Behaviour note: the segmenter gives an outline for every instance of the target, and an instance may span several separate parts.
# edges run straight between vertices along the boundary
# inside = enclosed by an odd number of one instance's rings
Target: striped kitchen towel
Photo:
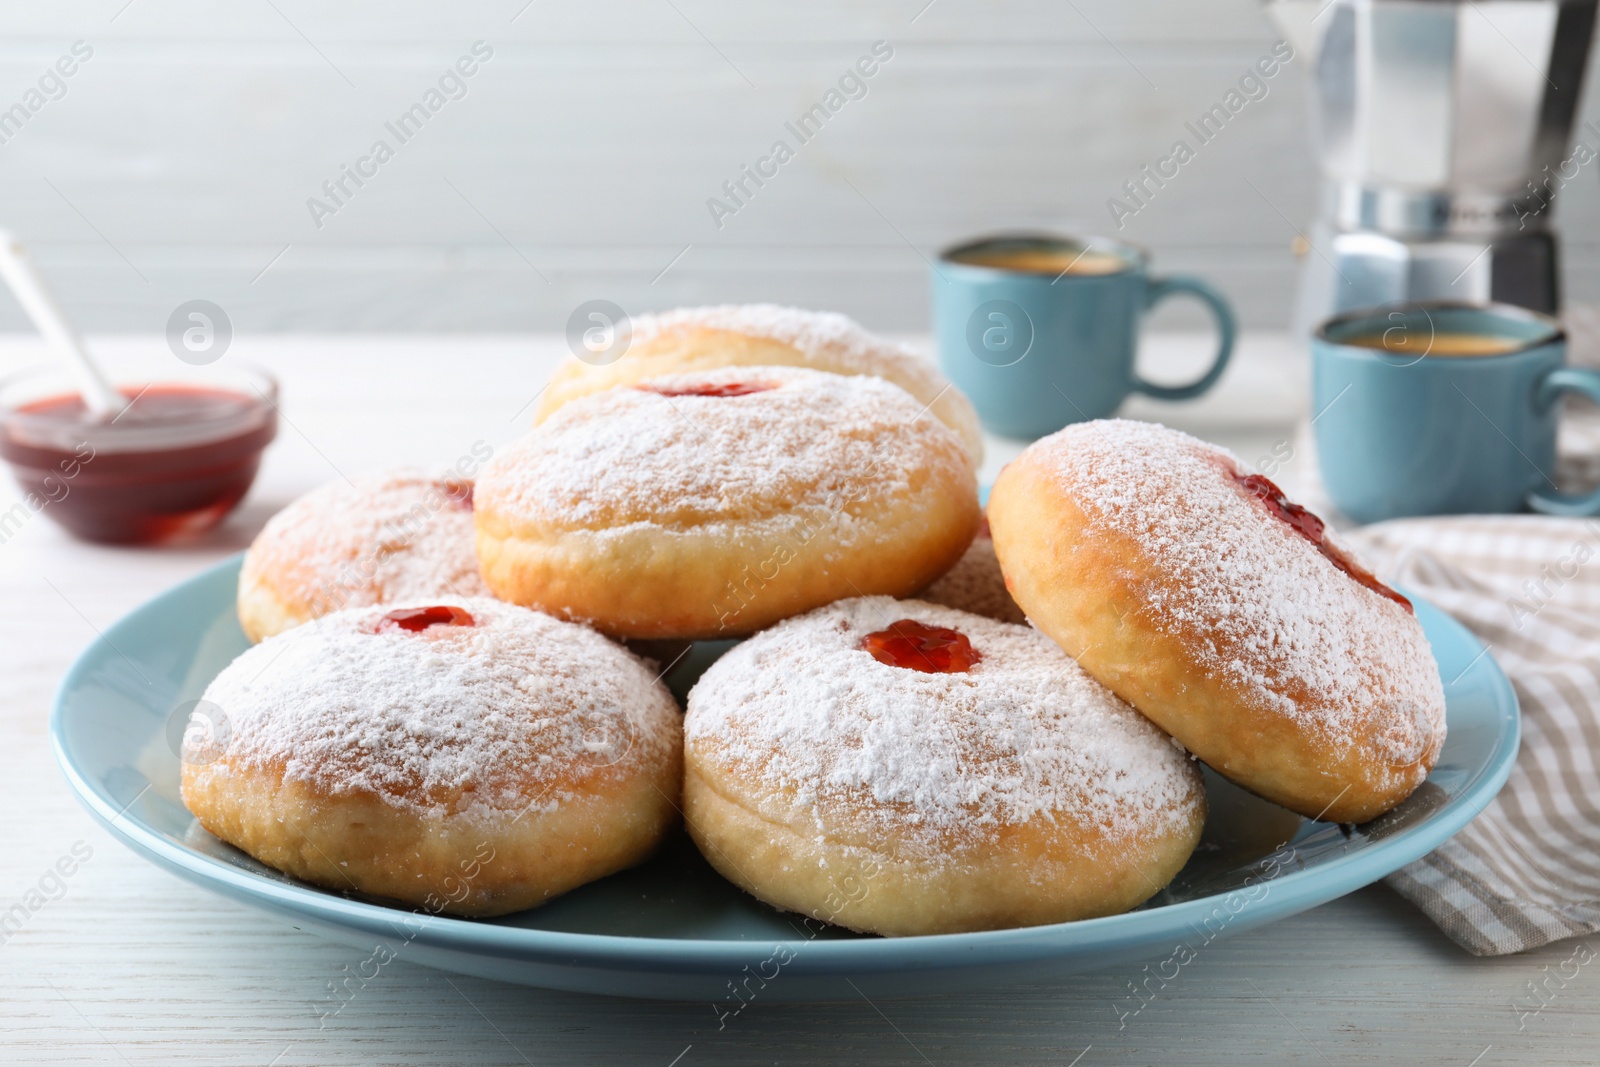
[[[1497,955],[1531,949],[1556,940],[1600,931],[1600,521],[1523,516],[1466,517],[1399,520],[1348,531],[1343,535],[1391,581],[1413,590],[1458,619],[1482,640],[1509,677],[1522,707],[1523,743],[1506,786],[1472,823],[1438,850],[1388,877],[1388,883],[1429,915],[1453,939],[1476,955]]]

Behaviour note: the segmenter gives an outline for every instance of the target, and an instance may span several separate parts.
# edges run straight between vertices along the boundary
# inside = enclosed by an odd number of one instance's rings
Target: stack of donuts
[[[1444,696],[1436,664],[1409,602],[1365,570],[1320,522],[1226,452],[1163,426],[1115,420],[1078,424],[1035,443],[1000,473],[984,515],[975,478],[982,442],[971,405],[924,360],[837,315],[748,305],[680,310],[639,320],[623,356],[601,367],[574,358],[555,374],[527,436],[444,471],[394,470],[312,491],[270,520],[244,558],[237,608],[251,647],[204,691],[230,723],[224,749],[183,761],[182,797],[205,829],[285,873],[323,886],[470,917],[524,910],[647,858],[681,824],[716,871],[766,903],[867,933],[910,935],[1033,925],[1121,913],[1158,893],[1190,859],[1207,816],[1199,764],[1307,818],[1363,822],[1401,803],[1433,768],[1444,738]],[[661,678],[691,641],[739,639],[698,678],[682,710]]]

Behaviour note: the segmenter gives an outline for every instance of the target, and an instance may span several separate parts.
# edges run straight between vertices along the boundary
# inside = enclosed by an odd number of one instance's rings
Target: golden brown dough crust
[[[437,625],[414,632],[378,630],[385,615],[409,606],[384,606],[333,613],[257,645],[224,670],[204,692],[223,730],[185,738],[181,795],[206,830],[281,871],[334,890],[353,890],[451,914],[487,917],[525,909],[645,858],[675,821],[681,778],[681,718],[670,694],[640,659],[590,630],[485,598],[423,602],[460,608],[474,619],[469,626]]]
[[[572,357],[559,367],[541,397],[535,421],[542,422],[563,405],[580,396],[657,377],[734,366],[797,366],[843,375],[876,375],[905,389],[961,437],[977,465],[983,456],[982,432],[973,406],[928,360],[903,347],[874,336],[843,315],[767,305],[730,305],[684,309],[634,318],[629,348],[615,362],[597,366]]]
[[[710,668],[691,694],[686,721],[684,814],[690,833],[718,872],[768,903],[857,930],[893,936],[1037,925],[1118,913],[1151,897],[1182,868],[1199,839],[1206,809],[1199,771],[1158,730],[1079,669],[1048,638],[1034,630],[916,601],[872,597],[843,601],[780,624],[737,647]],[[965,673],[929,674],[881,663],[859,647],[863,637],[901,618],[960,631],[982,658]]]
[[[961,558],[951,569],[920,592],[916,598],[1005,622],[1027,624],[1026,615],[1012,597],[1006,585],[988,528],[985,522],[977,535]]]
[[[397,468],[330,483],[300,497],[270,519],[247,551],[240,573],[237,608],[243,630],[253,643],[337,610],[436,596],[489,596],[478,570],[473,543],[472,478],[411,468]]]
[[[577,399],[495,458],[483,471],[476,492],[478,552],[484,576],[495,595],[626,638],[719,638],[743,635],[841,597],[871,593],[910,594],[950,567],[969,544],[980,520],[973,464],[957,437],[904,391],[880,379],[837,375],[788,367],[741,367],[666,378]],[[754,383],[762,390],[731,396],[692,395],[696,389],[741,388]]]
[[[1423,781],[1437,760],[1445,733],[1443,690],[1436,663],[1417,619],[1399,604],[1359,584],[1238,482],[1249,473],[1231,454],[1164,427],[1113,419],[1075,425],[1037,442],[1004,469],[993,489],[988,510],[999,560],[1016,599],[1032,621],[1100,680],[1224,776],[1303,815],[1343,822],[1363,822],[1397,805]]]

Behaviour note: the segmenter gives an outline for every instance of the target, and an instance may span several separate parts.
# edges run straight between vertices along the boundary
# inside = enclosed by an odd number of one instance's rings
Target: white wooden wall
[[[831,0],[798,5],[734,0],[132,0],[17,0],[0,8],[0,110],[16,102],[75,40],[89,43],[94,56],[0,148],[0,221],[34,243],[39,262],[87,329],[157,332],[178,302],[202,296],[223,305],[239,330],[559,329],[579,301],[606,296],[632,311],[702,301],[768,299],[845,310],[882,329],[919,329],[928,321],[924,257],[955,238],[1009,226],[1110,230],[1106,201],[1142,165],[1164,155],[1186,121],[1220,97],[1277,37],[1255,0]],[[1154,249],[1160,266],[1210,274],[1257,327],[1285,324],[1293,281],[1292,237],[1314,208],[1314,171],[1307,151],[1303,63],[1292,64],[1121,233]],[[705,200],[754,161],[878,39],[892,44],[894,58],[734,216],[715,226]],[[343,164],[353,164],[399,115],[480,39],[494,57],[319,230],[305,204]],[[1587,174],[1565,199],[1569,295],[1600,296],[1600,190]],[[22,328],[20,314],[0,297],[0,329]]]

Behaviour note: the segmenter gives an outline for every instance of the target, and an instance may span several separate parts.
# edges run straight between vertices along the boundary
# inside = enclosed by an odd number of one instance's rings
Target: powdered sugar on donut
[[[953,568],[918,594],[919,598],[933,603],[971,612],[1001,621],[1022,624],[1027,622],[1026,615],[1015,602],[1008,590],[996,555],[993,542],[986,532],[981,532]]]
[[[399,468],[326,484],[291,503],[267,523],[245,559],[245,577],[261,577],[283,601],[308,605],[315,613],[443,595],[490,596],[477,567],[471,506],[472,480],[420,468]]]
[[[1345,744],[1374,725],[1397,762],[1420,748],[1418,731],[1443,737],[1444,697],[1438,670],[1419,622],[1400,605],[1362,586],[1236,484],[1232,474],[1249,473],[1235,455],[1163,426],[1126,420],[1104,420],[1074,425],[1031,446],[1089,518],[1089,528],[1129,538],[1164,581],[1139,586],[1150,621],[1163,632],[1179,634],[1198,654],[1197,667],[1230,683],[1248,703],[1314,729],[1330,744]],[[1375,707],[1374,694],[1389,694],[1392,704]]]
[[[671,695],[639,658],[585,627],[489,599],[441,598],[411,606],[448,605],[465,609],[477,622],[471,626],[438,625],[416,632],[377,629],[394,605],[334,613],[257,644],[222,671],[203,694],[226,714],[230,737],[222,759],[207,770],[267,771],[330,795],[369,794],[408,810],[510,815],[559,804],[570,796],[567,786],[613,767],[653,766],[677,740],[677,710]]]
[[[857,374],[881,373],[885,363],[893,364],[896,371],[932,382],[940,377],[927,359],[910,349],[875,336],[845,315],[767,304],[700,306],[638,316],[632,322],[632,343],[643,345],[661,334],[684,328],[717,329],[780,341],[812,359],[853,364]]]
[[[1159,730],[1088,675],[1041,632],[928,603],[869,597],[842,601],[775,626],[735,648],[709,669],[690,694],[685,742],[744,778],[754,777],[763,793],[789,793],[821,823],[820,809],[843,804],[867,818],[886,819],[935,856],[970,826],[1020,825],[1036,818],[1065,819],[1102,829],[1113,841],[1167,831],[1191,819],[1200,800],[1195,771]],[[964,633],[982,658],[965,673],[929,674],[880,663],[860,647],[863,638],[903,618]]]
[[[576,399],[498,456],[483,470],[477,488],[480,507],[532,524],[567,529],[608,530],[640,522],[675,530],[813,512],[844,531],[851,525],[850,505],[916,494],[921,472],[933,467],[951,478],[973,481],[972,465],[955,434],[900,388],[878,378],[843,376],[791,367],[736,367],[650,379],[647,385],[622,387]],[[767,383],[774,388],[739,396],[662,395],[695,387]]]

